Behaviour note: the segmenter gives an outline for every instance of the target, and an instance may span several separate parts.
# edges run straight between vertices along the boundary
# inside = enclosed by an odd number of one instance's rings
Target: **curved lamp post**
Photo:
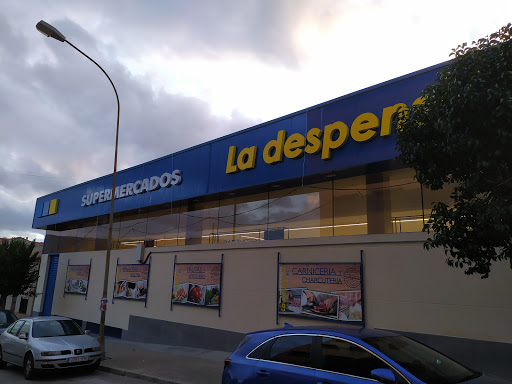
[[[116,137],[114,163],[113,177],[111,199],[109,221],[107,244],[107,250],[105,264],[103,292],[102,298],[107,298],[108,280],[109,270],[112,239],[113,217],[114,209],[114,201],[116,181],[117,158],[118,148],[119,127],[120,105],[117,91],[111,79],[102,67],[95,61],[75,46],[66,40],[65,36],[59,32],[56,28],[42,20],[36,24],[37,30],[46,36],[51,37],[62,42],[66,42],[72,47],[94,63],[106,76],[110,82],[114,90],[116,96],[118,108],[117,117]],[[104,333],[106,309],[101,311],[101,319],[98,340],[101,346],[104,357],[105,355],[105,342]]]

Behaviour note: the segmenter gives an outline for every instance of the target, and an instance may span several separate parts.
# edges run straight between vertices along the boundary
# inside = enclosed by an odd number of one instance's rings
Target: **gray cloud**
[[[321,36],[351,12],[357,1],[255,0],[180,1],[176,0],[76,0],[3,0],[0,12],[0,123],[2,130],[0,145],[0,236],[30,236],[36,232],[31,229],[35,201],[38,197],[112,172],[116,113],[115,97],[110,85],[98,68],[66,44],[45,37],[36,31],[35,24],[42,19],[56,26],[74,44],[93,58],[109,73],[119,92],[121,107],[119,170],[175,152],[259,123],[234,110],[229,118],[213,115],[211,105],[215,100],[203,100],[158,90],[149,75],[139,75],[124,63],[137,63],[156,52],[167,59],[207,59],[216,64],[235,58],[268,65],[278,70],[287,69],[297,75],[294,92],[303,92],[305,106],[339,96],[351,76],[359,87],[372,84],[419,68],[416,63],[405,60],[405,56],[428,57],[428,65],[438,62],[428,48],[446,43],[446,25],[462,34],[468,31],[454,23],[441,23],[439,28],[426,28],[425,23],[412,30],[418,21],[408,12],[385,15],[380,26],[371,16],[384,1],[365,2],[360,6],[368,20],[347,20],[352,29],[341,33],[332,50],[334,56],[342,50],[355,50],[340,58],[328,90],[320,89],[326,84],[315,84],[316,89],[303,89],[312,84],[324,67],[303,80],[299,71],[311,54],[299,39],[306,28]],[[496,21],[508,3],[493,1]],[[385,61],[394,62],[384,78],[376,76]],[[289,215],[300,213],[283,201],[279,211]],[[489,18],[478,13],[473,24],[478,26]],[[415,37],[414,44],[401,43],[405,35]],[[387,26],[397,26],[393,36],[385,34]],[[276,86],[276,93],[283,99],[289,94]],[[363,36],[370,29],[375,29],[371,36]],[[392,59],[400,47],[400,56]],[[452,17],[445,11],[442,17]]]
[[[37,34],[35,24],[31,25],[34,36],[28,37],[15,28],[5,15],[0,14],[0,32],[4,37],[0,42],[0,64],[3,69],[0,79],[0,121],[5,133],[0,144],[2,163],[0,167],[0,237],[35,232],[30,230],[36,198],[77,183],[107,174],[112,172],[117,107],[113,90],[106,77],[88,60],[66,44]],[[69,19],[55,21],[55,26],[74,38],[74,43],[95,60],[109,73],[120,95],[121,111],[119,170],[151,160],[255,124],[256,122],[235,114],[230,120],[212,115],[206,102],[193,98],[153,91],[150,83],[143,78],[136,78],[114,57],[108,47]]]
[[[309,18],[317,17],[318,7],[309,1],[301,0],[258,0],[236,1],[228,0],[193,2],[171,1],[146,1],[142,7],[140,2],[132,0],[121,3],[96,0],[88,2],[88,9],[80,10],[92,14],[102,13],[102,24],[111,31],[116,31],[116,36],[112,38],[123,47],[123,51],[131,51],[133,55],[143,55],[154,49],[163,50],[169,55],[180,55],[209,57],[213,59],[226,54],[247,55],[257,59],[291,67],[298,65],[302,54],[294,34],[296,27]],[[322,12],[322,25],[328,25],[333,14]],[[61,6],[76,9],[75,5],[70,6],[68,2],[61,2]],[[132,51],[136,46],[137,52]]]

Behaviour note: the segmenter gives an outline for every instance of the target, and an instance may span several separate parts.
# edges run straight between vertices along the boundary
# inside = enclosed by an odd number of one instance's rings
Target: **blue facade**
[[[393,134],[381,136],[381,126],[374,129],[375,136],[359,143],[349,134],[345,143],[328,151],[331,158],[326,158],[321,150],[314,154],[306,153],[294,158],[283,156],[282,161],[271,164],[264,161],[263,155],[266,145],[277,138],[280,131],[285,131],[285,139],[298,132],[305,138],[311,129],[317,128],[324,132],[329,125],[340,122],[347,126],[349,131],[354,121],[363,114],[371,113],[383,123],[383,109],[401,103],[410,106],[419,96],[424,87],[433,82],[439,69],[443,67],[443,63],[298,112],[180,152],[122,171],[117,174],[117,185],[128,187],[127,196],[116,198],[114,206],[115,212],[125,211],[273,183],[280,181],[310,176],[393,159],[396,155]],[[34,228],[46,228],[51,225],[105,215],[110,212],[110,202],[102,192],[112,187],[112,174],[37,199],[33,223]],[[237,166],[240,152],[251,148],[248,153],[254,155],[254,163],[250,164],[250,156],[240,157],[249,165],[249,169],[227,172],[228,165]],[[171,185],[169,175],[178,170],[181,182]],[[145,178],[148,183],[153,176],[156,188],[150,192],[143,184]],[[56,213],[44,208],[55,199]],[[163,186],[159,188],[157,179],[166,174],[161,181]],[[330,140],[336,142],[339,131]],[[230,160],[230,147],[234,154]],[[326,134],[318,139],[326,140]],[[134,188],[140,193],[133,193]]]

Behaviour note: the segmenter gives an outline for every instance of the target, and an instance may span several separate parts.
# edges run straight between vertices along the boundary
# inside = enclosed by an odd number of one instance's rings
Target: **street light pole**
[[[72,47],[91,61],[105,74],[113,88],[116,96],[118,109],[117,112],[117,119],[116,136],[114,162],[113,176],[110,207],[109,222],[107,242],[107,247],[105,263],[104,280],[102,298],[107,298],[108,282],[111,249],[112,245],[112,235],[113,223],[114,205],[116,181],[117,163],[119,128],[120,104],[118,94],[113,82],[109,76],[101,66],[95,61],[75,46],[66,40],[65,36],[59,32],[56,28],[41,20],[36,26],[37,30],[46,36],[51,37],[62,42],[66,42]],[[105,327],[106,307],[101,313],[100,326],[98,340],[102,349],[103,356],[105,356],[105,344],[104,331]]]

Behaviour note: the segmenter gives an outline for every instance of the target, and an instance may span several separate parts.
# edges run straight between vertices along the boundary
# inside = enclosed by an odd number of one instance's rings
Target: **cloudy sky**
[[[42,19],[58,28],[68,40],[98,62],[111,77],[119,93],[121,109],[118,169],[124,169],[299,110],[396,77],[448,60],[452,48],[490,34],[512,21],[512,0],[444,0],[440,1],[392,0],[166,0],[3,0],[0,9],[0,237],[22,236],[43,241],[44,232],[31,229],[36,198],[112,172],[117,106],[113,89],[99,69],[67,44],[48,38],[36,31],[35,24]]]

